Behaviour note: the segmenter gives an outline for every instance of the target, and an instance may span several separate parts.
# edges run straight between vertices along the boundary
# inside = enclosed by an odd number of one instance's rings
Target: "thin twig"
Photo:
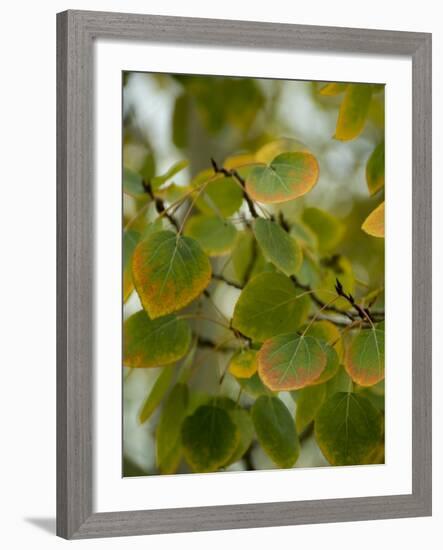
[[[226,177],[231,177],[235,179],[239,183],[243,190],[243,196],[248,206],[251,216],[257,219],[259,216],[256,210],[254,203],[247,193],[245,186],[246,182],[234,168],[229,170],[223,167],[218,165],[216,161],[211,157],[211,163],[215,173],[218,174],[222,174]]]

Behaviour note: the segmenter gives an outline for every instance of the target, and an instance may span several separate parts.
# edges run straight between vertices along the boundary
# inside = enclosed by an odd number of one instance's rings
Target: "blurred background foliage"
[[[137,73],[123,73],[123,160],[126,185],[136,191],[124,195],[123,226],[137,229],[137,213],[146,205],[146,217],[154,219],[156,213],[145,194],[137,192],[141,179],[147,181],[164,174],[180,161],[188,161],[187,167],[174,174],[163,197],[167,205],[180,197],[203,171],[211,169],[211,158],[226,166],[239,155],[249,156],[268,144],[284,137],[302,143],[317,159],[320,169],[318,184],[305,196],[278,206],[286,219],[295,225],[291,231],[308,246],[318,247],[321,265],[326,270],[319,274],[306,255],[299,276],[301,282],[316,287],[316,278],[329,277],[332,288],[336,275],[360,301],[366,298],[378,309],[383,309],[384,267],[384,240],[375,238],[361,230],[362,223],[381,201],[383,193],[377,186],[377,162],[367,163],[377,146],[384,148],[384,87],[375,86],[371,95],[362,129],[353,140],[337,135],[337,124],[345,85],[320,82]],[[164,386],[173,378],[163,373],[165,367],[149,369],[124,369],[124,476],[159,473],[156,464],[155,434],[160,418],[160,410],[150,411],[146,422],[140,422],[140,415],[146,398],[162,374]],[[199,403],[199,395],[218,391],[220,376],[231,354],[220,350],[196,349],[185,360],[206,365],[190,383],[193,393],[189,398]],[[259,446],[255,444],[244,458],[229,466],[229,470],[260,469],[277,467]],[[328,464],[310,433],[306,435],[296,467],[321,466]],[[248,243],[236,247],[229,259],[225,256],[213,260],[226,276],[235,280]],[[237,289],[222,285],[212,295],[218,307],[229,315],[239,293]],[[230,337],[224,328],[200,322],[200,333],[219,342]],[[380,410],[384,409],[383,382],[361,390]],[[261,382],[255,378],[241,382],[249,389],[241,394],[241,402],[247,407],[253,402],[254,386]],[[123,308],[126,319],[141,307],[136,294],[128,288],[128,299]],[[223,382],[223,394],[237,400],[238,381],[228,374]],[[339,389],[347,390],[348,379],[344,370],[335,383]],[[294,408],[292,397],[282,391],[281,400]],[[189,472],[187,464],[180,461],[177,472]],[[368,192],[371,182],[374,187],[372,195]]]

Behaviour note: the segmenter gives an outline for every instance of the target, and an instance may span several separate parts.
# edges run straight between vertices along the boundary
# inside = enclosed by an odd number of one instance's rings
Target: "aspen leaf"
[[[232,321],[233,327],[251,338],[260,342],[278,334],[294,331],[305,321],[310,309],[310,298],[306,295],[299,295],[290,279],[284,275],[277,273],[261,273],[250,280],[243,290],[236,304]]]
[[[298,433],[301,433],[315,418],[327,395],[326,386],[323,384],[307,387],[297,391],[296,410],[296,428]]]
[[[138,417],[138,419],[141,425],[148,420],[159,405],[166,394],[174,377],[174,366],[162,368],[160,373],[155,382],[150,392],[147,396],[142,405]]]
[[[175,473],[180,463],[181,457],[181,429],[182,423],[185,417],[188,404],[189,394],[187,386],[183,384],[176,384],[168,397],[162,411],[156,433],[156,460],[159,471],[163,474],[171,474]]]
[[[239,441],[239,435],[237,427],[230,417],[228,412],[219,406],[209,405],[202,405],[192,415],[187,417],[183,423],[182,430],[182,438],[183,452],[186,460],[194,472],[208,472],[215,471],[224,465],[233,454]]]
[[[384,323],[380,323],[367,329],[362,329],[355,337],[351,339],[345,355],[345,367],[348,373],[355,382],[362,386],[372,386],[384,379]]]
[[[359,136],[364,128],[368,116],[373,90],[372,85],[364,84],[349,84],[346,90],[344,98],[340,108],[336,128],[335,139],[343,141],[351,140]]]
[[[182,358],[188,351],[191,339],[191,331],[187,322],[179,319],[173,315],[168,315],[152,321],[143,309],[130,317],[124,322],[123,361],[124,366],[135,368],[146,368],[170,364]]]
[[[344,92],[349,84],[345,83],[335,82],[331,82],[327,84],[320,88],[319,93],[320,95],[327,96],[335,96],[340,94]]]
[[[300,452],[298,436],[296,432],[294,420],[287,408],[278,397],[266,396],[260,396],[255,402],[252,408],[251,414],[257,436],[260,443],[267,455],[281,468],[289,468],[293,466],[297,460]]]
[[[259,218],[254,222],[254,232],[258,243],[265,257],[277,267],[280,271],[289,276],[298,272],[302,262],[302,252],[296,240],[291,236],[279,225],[276,222]]]
[[[181,236],[169,231],[160,231],[152,234],[138,244],[134,253],[132,263],[133,282],[144,308],[152,319],[174,312],[184,307],[200,295],[209,283],[211,276],[211,266],[208,258],[195,240],[185,236]]]
[[[374,150],[368,160],[366,167],[366,180],[370,194],[373,195],[383,188],[385,183],[385,145],[382,141]]]
[[[153,189],[156,190],[167,181],[177,174],[189,165],[189,161],[185,160],[181,160],[172,165],[164,174],[157,176],[153,177],[150,182]]]
[[[186,235],[196,240],[200,245],[205,253],[211,256],[217,256],[225,254],[231,250],[235,243],[237,231],[232,223],[216,216],[196,215],[191,218],[186,225],[185,230]]]
[[[385,234],[385,203],[383,202],[371,212],[364,222],[362,226],[363,231],[374,237],[384,238]]]
[[[230,373],[237,378],[249,378],[256,373],[257,369],[257,351],[249,349],[251,350],[240,350],[235,353],[230,360],[228,368]]]
[[[371,462],[371,455],[379,445],[382,435],[382,416],[367,399],[354,393],[346,392],[339,392],[328,398],[319,411],[315,420],[315,433],[317,442],[323,454],[330,464],[337,465],[367,464]]]
[[[273,391],[287,391],[299,389],[309,385],[317,379],[326,367],[327,357],[322,345],[313,337],[295,334],[282,334],[265,341],[258,355],[258,373],[263,383]]]
[[[246,181],[246,190],[250,197],[253,199],[266,204],[279,203],[292,200],[305,194],[312,189],[317,182],[319,174],[319,167],[316,158],[311,154],[307,152],[297,152],[293,153],[284,153],[279,155],[268,165],[262,165],[256,166],[250,171]]]
[[[318,246],[321,252],[325,252],[335,248],[340,242],[344,235],[345,229],[342,223],[336,218],[327,212],[318,208],[310,207],[303,210],[303,222],[316,234],[318,241]]]

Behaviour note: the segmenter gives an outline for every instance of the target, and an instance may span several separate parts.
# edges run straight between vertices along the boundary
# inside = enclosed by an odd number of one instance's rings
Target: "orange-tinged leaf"
[[[352,339],[346,351],[345,362],[345,366],[346,370],[353,380],[361,386],[372,386],[384,379],[385,368],[384,363],[384,323],[380,323],[370,328],[362,330]]]
[[[367,119],[373,91],[372,85],[364,84],[349,84],[346,90],[344,98],[340,108],[336,128],[335,139],[343,141],[351,140],[357,137],[363,130]]]
[[[278,155],[269,165],[262,165],[256,166],[250,171],[246,181],[246,190],[251,198],[265,204],[280,203],[292,200],[305,194],[312,189],[317,182],[319,174],[319,167],[316,159],[311,153],[305,152],[292,152]]]
[[[176,234],[171,231],[161,231],[152,234],[138,244],[135,250],[132,262],[133,282],[144,308],[152,319],[168,314],[183,308],[200,295],[210,282],[211,274],[211,266],[209,260],[197,242],[193,239]]]
[[[362,228],[365,232],[372,236],[380,238],[384,238],[385,234],[385,204],[383,201],[379,206],[372,211],[363,223]]]
[[[317,339],[309,336],[294,334],[284,334],[269,339],[263,345],[258,354],[258,370],[260,378],[267,387],[274,391],[289,391],[299,389],[309,385],[317,379],[326,367],[327,357],[323,347]]]

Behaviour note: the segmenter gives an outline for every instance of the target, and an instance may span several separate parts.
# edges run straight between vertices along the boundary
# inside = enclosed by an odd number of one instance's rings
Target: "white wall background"
[[[157,550],[178,546],[202,549],[290,547],[315,549],[326,545],[332,550],[388,548],[391,544],[406,550],[415,548],[440,549],[443,536],[443,441],[441,392],[442,384],[442,324],[439,313],[443,307],[441,287],[443,259],[441,243],[443,196],[442,188],[443,174],[443,20],[439,2],[435,0],[392,2],[369,0],[363,3],[350,0],[317,0],[310,2],[275,0],[268,2],[181,0],[153,0],[149,2],[130,0],[47,0],[41,2],[14,0],[2,5],[1,45],[0,130],[2,161],[0,173],[2,260],[0,272],[2,293],[1,332],[2,381],[0,399],[1,414],[0,493],[2,526],[0,532],[1,546],[8,549],[24,548],[45,549],[59,548],[68,543],[54,537],[55,515],[55,13],[70,8],[153,13],[158,14],[223,18],[432,32],[434,67],[434,297],[434,516],[430,518],[291,527],[73,542],[78,549],[101,548],[143,548],[149,545]]]

